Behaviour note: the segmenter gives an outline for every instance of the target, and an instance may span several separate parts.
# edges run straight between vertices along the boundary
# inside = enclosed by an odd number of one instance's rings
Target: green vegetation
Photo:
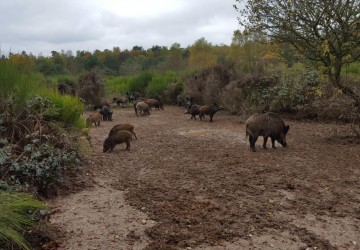
[[[0,60],[0,91],[1,95],[0,106],[0,161],[1,165],[0,178],[4,185],[9,185],[13,188],[21,190],[35,190],[39,193],[45,195],[48,186],[52,184],[61,185],[63,178],[72,165],[78,161],[76,147],[71,140],[71,131],[85,128],[85,123],[81,115],[84,105],[75,97],[60,94],[52,88],[48,88],[41,79],[40,75],[22,71],[9,60]]]
[[[154,94],[158,94],[163,95],[166,90],[168,89],[171,84],[181,78],[181,74],[173,71],[161,72],[163,73],[155,72],[145,72],[135,76],[131,77],[127,76],[123,77],[109,77],[106,82],[106,92],[109,97],[113,96],[118,97],[121,95],[125,95],[127,91],[134,92],[139,92],[145,95]]]
[[[46,208],[45,204],[37,200],[29,194],[21,193],[8,193],[0,191],[0,245],[4,247],[7,246],[15,245],[22,249],[31,249],[26,241],[23,236],[24,231],[30,227],[35,224],[36,220],[35,216],[37,211],[41,210]]]

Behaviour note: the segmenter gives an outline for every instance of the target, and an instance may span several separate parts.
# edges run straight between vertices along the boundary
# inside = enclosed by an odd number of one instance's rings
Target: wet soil
[[[238,116],[231,116],[220,110],[214,117],[214,122],[210,123],[208,117],[204,120],[190,120],[190,115],[183,114],[183,108],[166,106],[164,110],[153,110],[150,116],[136,117],[132,108],[114,109],[113,122],[103,122],[90,130],[92,151],[86,158],[80,182],[88,184],[84,190],[68,195],[61,195],[50,204],[54,212],[50,221],[63,232],[60,249],[206,249],[214,250],[227,249],[360,249],[360,145],[347,125],[325,124],[284,120],[291,127],[287,139],[289,147],[273,149],[269,146],[267,150],[261,148],[262,138],[258,139],[257,152],[250,151],[246,140],[243,119]],[[125,144],[117,145],[112,153],[102,153],[102,144],[112,126],[121,123],[134,124],[138,140],[132,140],[130,152],[125,150]]]

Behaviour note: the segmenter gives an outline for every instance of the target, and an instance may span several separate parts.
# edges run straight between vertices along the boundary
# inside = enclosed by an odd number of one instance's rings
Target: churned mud
[[[178,107],[167,107],[162,111],[152,111],[150,116],[136,117],[132,108],[114,109],[113,122],[102,122],[100,126],[90,130],[93,152],[87,157],[80,180],[86,184],[84,189],[69,195],[61,195],[50,203],[53,210],[51,221],[63,232],[60,249],[211,249],[360,249],[360,144],[352,137],[350,128],[344,125],[309,123],[285,120],[291,126],[287,139],[289,148],[261,149],[262,137],[258,141],[257,153],[251,152],[245,136],[244,121],[240,117],[228,115],[223,111],[216,113],[213,124],[206,120],[190,120],[190,115],[183,114],[184,110]],[[132,140],[130,151],[125,151],[125,144],[117,145],[112,153],[102,153],[102,144],[112,126],[119,123],[132,123],[139,140]]]

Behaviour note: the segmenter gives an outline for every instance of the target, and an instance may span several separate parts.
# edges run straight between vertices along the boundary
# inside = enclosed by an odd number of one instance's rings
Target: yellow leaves
[[[330,51],[328,40],[323,40],[323,42],[321,44],[321,53],[323,57],[325,57],[329,55]]]
[[[35,67],[35,64],[33,59],[29,56],[25,54],[12,54],[9,59],[11,63],[20,69],[25,71],[26,72],[30,72],[34,71]]]
[[[216,64],[217,60],[217,56],[214,52],[214,47],[203,38],[202,38],[195,42],[195,44],[191,47],[190,48],[190,53],[189,62],[191,66],[198,68],[205,68]]]

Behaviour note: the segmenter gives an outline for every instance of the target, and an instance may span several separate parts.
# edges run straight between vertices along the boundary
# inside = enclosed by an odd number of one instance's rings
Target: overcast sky
[[[71,50],[75,53],[78,49],[92,52],[96,49],[103,50],[119,46],[121,50],[130,49],[136,45],[147,49],[155,45],[170,47],[174,43],[178,43],[183,47],[194,44],[195,41],[203,37],[214,45],[231,43],[233,31],[239,28],[236,18],[238,14],[233,8],[234,0],[88,0],[0,0],[0,43],[1,53],[7,55],[10,49],[14,53],[25,51],[36,56],[40,55],[49,56],[51,51]]]

